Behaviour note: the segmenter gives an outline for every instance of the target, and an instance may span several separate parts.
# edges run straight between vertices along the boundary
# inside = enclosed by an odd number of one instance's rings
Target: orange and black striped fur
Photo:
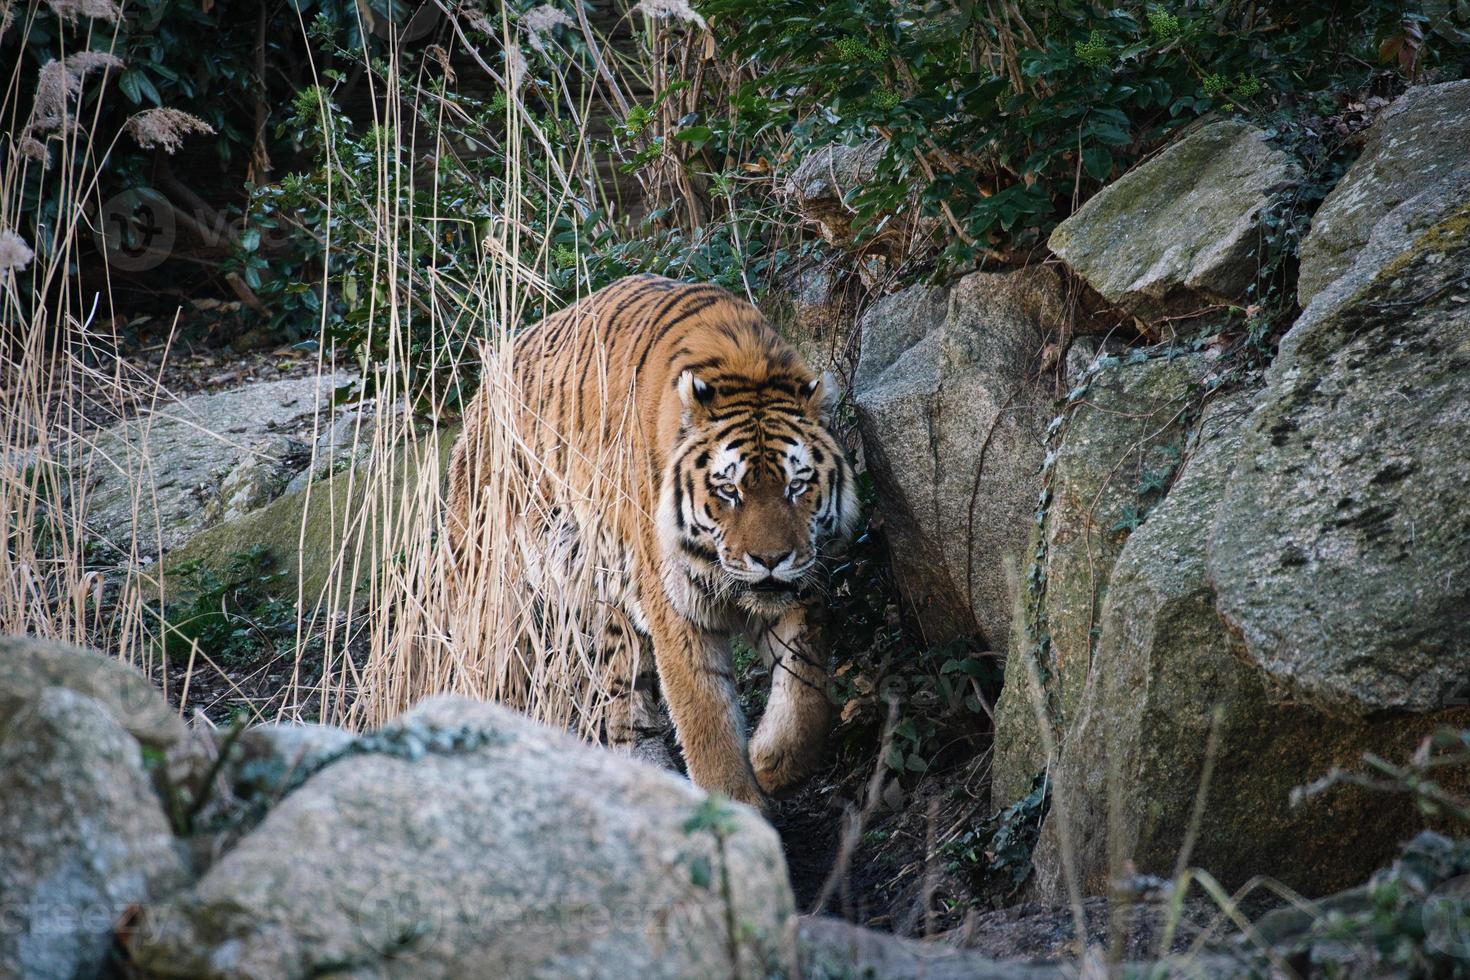
[[[546,513],[565,523],[556,536],[580,536],[581,555],[609,573],[601,591],[622,613],[607,620],[602,642],[619,646],[614,663],[652,662],[692,779],[702,787],[754,805],[799,780],[815,763],[829,723],[825,661],[810,597],[824,554],[850,534],[856,514],[852,470],[826,423],[827,387],[751,305],[712,285],[691,285],[649,275],[624,279],[543,320],[515,341],[512,373],[520,411],[517,434],[542,466]],[[491,419],[483,389],[472,404],[451,461],[451,539],[460,555],[472,550],[477,488],[486,482],[474,451]],[[742,632],[773,666],[767,710],[748,747],[731,664],[730,637]],[[610,712],[609,742],[628,743],[648,713],[652,678],[621,678],[624,704]],[[589,513],[585,488],[612,479],[631,506]],[[623,452],[607,452],[614,438]]]

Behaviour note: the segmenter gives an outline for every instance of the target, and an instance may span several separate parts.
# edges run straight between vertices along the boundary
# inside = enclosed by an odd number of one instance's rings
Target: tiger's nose
[[[791,556],[793,552],[789,550],[784,552],[772,554],[761,554],[749,553],[747,557],[755,564],[764,568],[769,571],[773,571]]]

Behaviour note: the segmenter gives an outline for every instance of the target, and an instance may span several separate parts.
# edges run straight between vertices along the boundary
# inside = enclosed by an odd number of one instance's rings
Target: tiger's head
[[[849,536],[858,514],[853,475],[845,453],[824,422],[830,408],[825,381],[795,370],[754,379],[721,375],[702,377],[686,370],[675,381],[682,409],[679,444],[666,465],[659,512],[659,531],[666,558],[685,573],[704,600],[732,600],[749,613],[774,617],[793,604],[815,577],[825,548]]]

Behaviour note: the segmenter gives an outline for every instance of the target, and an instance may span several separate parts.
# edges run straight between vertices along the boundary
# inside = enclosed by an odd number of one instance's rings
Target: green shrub
[[[1410,31],[1415,19],[1432,22],[1420,45],[1414,72],[1436,65],[1456,75],[1468,51],[1460,13],[1446,7],[1434,18],[1385,0],[1349,6],[1335,3],[1124,5],[1119,8],[1066,0],[1024,2],[997,19],[992,7],[846,0],[814,5],[795,0],[707,0],[701,6],[731,58],[757,66],[732,100],[733,112],[697,123],[714,134],[705,152],[735,153],[762,134],[789,133],[796,147],[879,138],[886,146],[876,177],[852,197],[859,226],[873,235],[888,216],[914,207],[947,224],[940,270],[974,263],[983,256],[1035,246],[1061,217],[1179,126],[1211,110],[1259,113],[1318,92],[1357,91],[1376,69],[1379,49]]]

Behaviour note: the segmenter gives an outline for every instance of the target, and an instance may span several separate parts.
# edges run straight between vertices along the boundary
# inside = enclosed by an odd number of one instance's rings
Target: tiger
[[[836,383],[812,370],[754,306],[716,285],[683,283],[654,274],[619,279],[522,332],[510,348],[517,442],[540,462],[545,496],[542,540],[561,540],[615,579],[599,590],[619,614],[600,617],[606,662],[630,673],[651,660],[652,670],[614,679],[605,741],[626,750],[657,720],[657,690],[662,696],[690,779],[701,789],[761,808],[801,782],[817,764],[831,723],[822,606],[823,570],[852,535],[858,512],[852,464],[830,424]],[[448,536],[456,555],[474,552],[476,492],[488,482],[478,451],[494,418],[483,383],[464,413],[465,425],[449,457]],[[742,635],[772,669],[766,709],[748,742],[730,650],[735,635]],[[632,504],[615,514],[587,512],[592,480],[611,480]],[[630,425],[607,424],[624,408]]]

